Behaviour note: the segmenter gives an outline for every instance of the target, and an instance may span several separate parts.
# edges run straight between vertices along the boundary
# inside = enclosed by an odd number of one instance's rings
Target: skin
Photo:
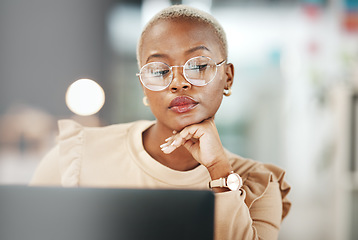
[[[227,176],[232,169],[226,156],[214,121],[214,117],[222,102],[224,89],[228,89],[233,84],[234,68],[230,63],[219,66],[215,79],[206,86],[193,86],[183,77],[182,68],[173,68],[173,80],[169,87],[161,91],[150,91],[143,86],[144,93],[147,97],[151,109],[158,122],[143,133],[143,144],[146,151],[157,161],[170,168],[181,171],[186,171],[194,168],[201,164],[207,168],[212,179],[216,179]],[[220,49],[220,42],[209,25],[191,20],[178,19],[180,20],[160,20],[145,33],[143,43],[139,53],[141,66],[147,63],[158,61],[166,63],[171,66],[176,65],[183,65],[188,59],[198,56],[207,56],[218,63],[226,58]],[[188,96],[194,99],[198,103],[194,109],[184,113],[177,113],[169,109],[170,102],[177,96]],[[215,191],[225,191],[226,189],[216,188]]]

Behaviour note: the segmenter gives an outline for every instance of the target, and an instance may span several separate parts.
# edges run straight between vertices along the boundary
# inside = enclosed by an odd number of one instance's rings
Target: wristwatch
[[[224,187],[228,188],[232,191],[235,191],[241,188],[243,184],[242,178],[241,178],[239,174],[235,173],[232,171],[227,177],[214,180],[210,181],[209,184],[209,188],[220,187]]]

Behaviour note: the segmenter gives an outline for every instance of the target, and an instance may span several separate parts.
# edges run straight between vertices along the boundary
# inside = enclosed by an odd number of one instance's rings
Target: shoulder
[[[75,121],[70,119],[65,119],[63,120],[59,120],[58,123],[59,132],[58,137],[59,152],[61,156],[66,155],[70,155],[69,152],[83,152],[79,150],[90,145],[94,142],[96,142],[95,144],[103,143],[104,144],[122,138],[127,132],[130,128],[137,124],[136,122],[127,123],[123,124],[117,124],[101,127],[86,127]]]
[[[58,121],[59,129],[58,144],[59,168],[61,175],[61,182],[63,186],[77,186],[79,183],[79,177],[83,163],[84,156],[86,156],[87,161],[88,161],[96,156],[103,154],[107,154],[113,149],[120,147],[125,147],[125,144],[120,144],[127,140],[127,135],[135,129],[139,131],[154,123],[150,121],[139,121],[121,124],[117,124],[101,127],[86,127],[75,121],[66,119]]]
[[[75,121],[70,119],[64,119],[58,121],[59,130],[59,134],[60,140],[61,140],[75,134],[77,134],[80,132],[84,132],[102,134],[126,134],[130,128],[139,128],[143,126],[145,126],[152,123],[151,121],[141,120],[142,121],[137,121],[126,123],[116,124],[100,127],[86,127]]]
[[[69,146],[76,144],[74,143],[80,144],[84,143],[84,138],[87,145],[93,140],[98,144],[98,140],[105,141],[110,141],[117,140],[122,138],[130,132],[137,131],[142,131],[149,127],[149,126],[153,124],[153,121],[142,120],[126,123],[116,124],[100,127],[86,127],[75,121],[70,119],[65,119],[63,120],[59,120],[58,123],[59,132],[58,139],[59,143],[70,142]]]
[[[246,197],[245,201],[246,205],[250,208],[255,201],[263,197],[263,196],[269,187],[270,184],[275,183],[278,187],[280,191],[283,205],[283,212],[282,219],[286,216],[290,208],[291,204],[289,200],[287,199],[287,195],[291,188],[285,179],[285,170],[275,165],[271,164],[266,164],[242,157],[227,151],[227,154],[235,172],[241,176],[243,180],[243,188],[246,193]]]

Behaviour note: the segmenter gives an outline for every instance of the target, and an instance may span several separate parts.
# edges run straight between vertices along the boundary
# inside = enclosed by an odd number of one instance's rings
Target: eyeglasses
[[[173,74],[172,67],[183,67],[183,74],[186,80],[193,85],[198,86],[204,86],[210,83],[215,77],[217,72],[217,68],[221,66],[226,60],[224,60],[217,64],[211,58],[204,56],[199,56],[189,59],[184,65],[176,66],[170,66],[165,63],[161,62],[152,62],[144,65],[136,75],[139,76],[140,80],[145,87],[150,90],[155,91],[160,91],[166,89],[170,85],[173,80]]]

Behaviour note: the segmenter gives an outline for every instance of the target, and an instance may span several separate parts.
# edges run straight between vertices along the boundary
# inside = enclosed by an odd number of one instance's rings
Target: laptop
[[[7,240],[123,240],[154,240],[213,239],[214,213],[214,195],[211,191],[201,190],[122,189],[108,188],[69,188],[47,187],[9,186],[3,185],[0,188],[0,240]]]

